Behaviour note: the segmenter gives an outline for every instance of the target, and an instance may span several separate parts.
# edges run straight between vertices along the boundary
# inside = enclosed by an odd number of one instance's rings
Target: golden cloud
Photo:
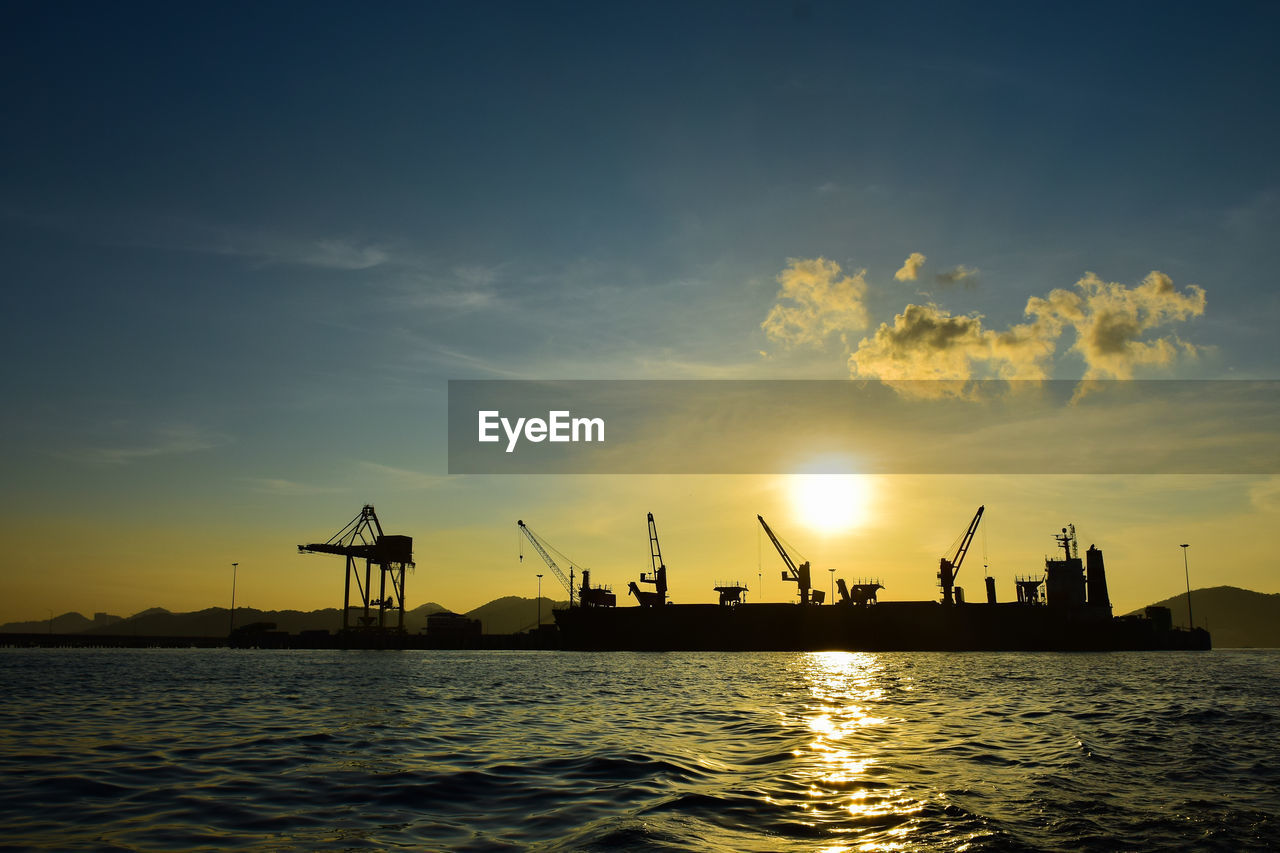
[[[918,252],[912,252],[904,262],[901,268],[895,272],[894,277],[897,281],[913,281],[917,280],[919,271],[923,266],[926,261],[926,256]]]
[[[863,338],[848,359],[850,375],[856,378],[874,378],[917,396],[965,396],[967,381],[982,378],[1041,380],[1048,377],[1048,367],[1062,326],[1051,317],[1037,317],[1031,322],[1000,331],[983,328],[981,314],[955,316],[933,304],[921,305],[910,304],[890,323],[882,323],[871,338]],[[924,385],[913,380],[945,380]]]
[[[864,329],[868,324],[868,316],[863,300],[866,294],[865,269],[851,275],[843,275],[839,264],[821,257],[814,259],[790,259],[787,268],[776,277],[781,287],[775,304],[761,325],[769,338],[789,346],[806,344],[820,347],[832,333],[840,333],[842,340],[848,331]]]
[[[1135,368],[1141,366],[1169,366],[1180,351],[1193,356],[1197,348],[1172,336],[1149,337],[1150,330],[1203,315],[1207,297],[1203,288],[1190,284],[1183,293],[1176,290],[1169,275],[1152,270],[1137,287],[1130,288],[1118,283],[1106,283],[1090,271],[1076,283],[1079,293],[1055,288],[1046,299],[1031,298],[1026,311],[1051,315],[1075,329],[1076,338],[1072,348],[1084,358],[1086,365],[1085,379],[1132,379]]]

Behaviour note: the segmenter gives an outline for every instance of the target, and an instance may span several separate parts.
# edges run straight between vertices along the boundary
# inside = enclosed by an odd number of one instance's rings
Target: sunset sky
[[[1254,475],[884,475],[845,481],[846,520],[821,523],[812,501],[784,476],[452,476],[447,473],[445,387],[449,379],[1278,379],[1280,168],[1276,4],[737,3],[0,3],[0,244],[3,248],[0,623],[58,613],[225,606],[238,560],[237,604],[267,609],[336,607],[342,596],[341,560],[296,554],[297,543],[324,540],[371,502],[389,531],[416,538],[408,607],[434,600],[461,612],[505,594],[534,595],[538,565],[517,562],[517,517],[620,591],[648,562],[645,513],[656,514],[675,602],[714,601],[714,581],[744,580],[751,600],[787,600],[778,558],[758,533],[757,512],[814,564],[816,575],[881,578],[886,599],[934,598],[937,561],[983,503],[988,512],[958,583],[977,592],[985,559],[1008,600],[1015,575],[1036,573],[1066,523],[1104,550],[1117,613],[1170,596],[1183,587],[1182,542],[1188,542],[1192,583],[1280,592],[1273,532],[1280,519],[1280,476]]]

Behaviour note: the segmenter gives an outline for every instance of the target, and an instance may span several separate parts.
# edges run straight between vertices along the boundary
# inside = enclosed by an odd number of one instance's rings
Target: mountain
[[[1215,648],[1280,648],[1280,594],[1266,594],[1228,586],[1192,590],[1192,606],[1196,625],[1210,629]],[[227,608],[215,608],[179,614],[160,608],[151,608],[126,618],[98,612],[90,619],[75,611],[49,619],[0,624],[0,633],[91,633],[113,635],[226,637],[230,623]],[[540,606],[533,599],[507,595],[464,613],[467,617],[480,620],[485,634],[521,633],[535,627]],[[238,627],[254,622],[275,622],[279,630],[291,633],[317,629],[335,632],[342,626],[340,609],[263,611],[237,607],[234,621]],[[425,628],[427,615],[447,609],[432,601],[406,611],[406,630],[415,634]],[[1175,625],[1186,625],[1186,594],[1181,594],[1153,604],[1170,608]],[[552,608],[567,605],[544,597],[540,603],[543,624],[553,624]]]
[[[1196,626],[1206,628],[1210,631],[1214,648],[1280,648],[1280,594],[1266,594],[1229,586],[1221,586],[1191,591],[1191,608]],[[1187,597],[1184,593],[1155,603],[1171,609],[1174,625],[1187,626]]]
[[[92,629],[89,633],[118,635],[159,636],[197,636],[222,637],[227,635],[231,624],[227,608],[216,607],[200,611],[185,613],[174,613],[154,608],[105,627]],[[246,607],[236,607],[235,626],[241,626],[257,622],[274,622],[278,630],[296,634],[308,630],[326,630],[336,633],[341,627],[341,609],[329,608],[312,611],[283,610],[279,611],[263,611]],[[405,629],[413,634],[425,627],[427,615],[444,609],[440,604],[428,603],[405,612]]]
[[[0,626],[0,632],[9,633],[80,633],[96,627],[102,627],[121,620],[121,617],[104,613],[95,613],[92,620],[77,612],[68,612],[48,620],[37,620],[7,623]]]
[[[520,633],[534,628],[538,622],[539,606],[543,624],[552,624],[554,620],[551,613],[553,607],[566,607],[568,602],[555,602],[545,597],[539,600],[525,598],[514,596],[507,596],[487,603],[464,614],[469,618],[481,620],[483,634],[505,634]]]

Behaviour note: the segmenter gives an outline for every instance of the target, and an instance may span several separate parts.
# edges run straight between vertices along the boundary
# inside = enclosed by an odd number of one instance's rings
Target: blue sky
[[[824,257],[867,275],[868,334],[911,302],[933,301],[955,315],[980,312],[993,329],[1021,322],[1027,298],[1070,286],[1088,271],[1133,287],[1152,269],[1207,292],[1207,310],[1177,330],[1200,354],[1147,376],[1275,378],[1280,215],[1275,4],[1069,4],[658,3],[114,4],[5,2],[1,7],[0,243],[5,261],[2,347],[5,508],[15,529],[63,530],[85,545],[67,563],[90,559],[103,527],[142,544],[157,523],[234,550],[234,532],[256,524],[289,542],[300,525],[324,534],[380,494],[414,493],[407,519],[426,538],[433,524],[476,525],[483,508],[510,514],[537,485],[481,479],[444,486],[443,389],[448,378],[846,377],[841,347],[783,349],[761,330],[790,259]],[[166,548],[113,544],[108,563],[160,565],[175,558]],[[929,256],[924,278],[908,286],[891,275],[913,251]],[[944,286],[932,277],[961,265],[980,271],[977,287]],[[1083,365],[1063,349],[1055,375],[1078,378]]]

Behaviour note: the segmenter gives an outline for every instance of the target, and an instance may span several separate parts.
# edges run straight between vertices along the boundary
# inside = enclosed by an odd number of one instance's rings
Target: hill
[[[1229,586],[1220,586],[1195,590],[1191,594],[1191,609],[1197,626],[1206,628],[1211,632],[1214,648],[1280,648],[1280,594],[1266,594]],[[1184,593],[1153,604],[1166,607],[1172,611],[1174,624],[1185,627],[1187,623],[1187,601]]]
[[[69,612],[46,620],[35,620],[7,623],[0,626],[0,632],[11,633],[80,633],[96,627],[102,627],[119,621],[121,617],[104,613],[97,613],[90,619],[77,612]]]
[[[92,621],[74,611],[52,619],[52,633],[85,633],[101,635],[226,637],[230,624],[228,608],[215,607],[193,612],[174,613],[161,608],[150,608],[126,618],[97,613]],[[246,607],[236,607],[235,624],[241,626],[255,622],[274,622],[279,630],[295,634],[305,630],[328,630],[335,633],[341,626],[341,611],[336,608],[307,611],[288,610],[264,611]],[[437,603],[427,603],[405,612],[406,629],[412,634],[425,628],[427,615],[446,609]],[[50,631],[50,621],[10,622],[0,626],[0,633],[33,633]]]
[[[480,620],[482,624],[482,632],[486,634],[505,634],[520,633],[534,628],[537,624],[539,612],[539,600],[507,595],[465,613],[467,617]],[[543,624],[553,624],[552,607],[566,607],[568,602],[555,602],[544,596],[540,601],[540,611]]]

